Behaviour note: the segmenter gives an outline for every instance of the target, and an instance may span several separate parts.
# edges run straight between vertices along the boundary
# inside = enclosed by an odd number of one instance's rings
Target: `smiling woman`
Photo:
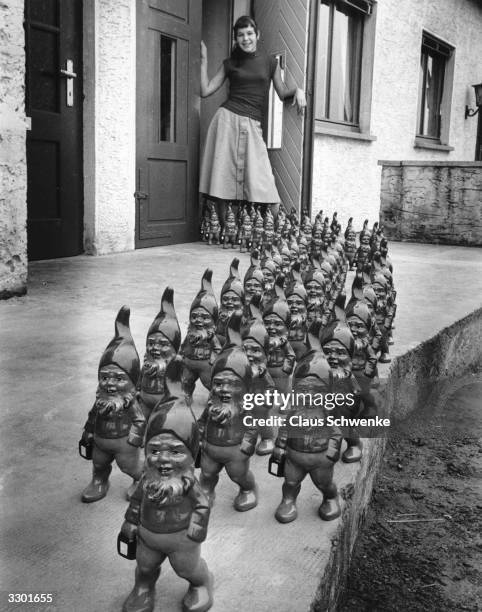
[[[229,82],[229,96],[215,114],[207,133],[201,166],[200,183],[200,192],[206,196],[220,202],[219,215],[224,225],[224,210],[223,201],[248,201],[269,205],[276,216],[280,200],[262,134],[261,124],[271,82],[281,100],[291,97],[301,113],[306,105],[305,93],[297,87],[289,88],[283,82],[277,60],[257,49],[260,33],[254,20],[248,16],[242,16],[236,22],[233,29],[235,44],[230,57],[226,59],[210,81],[207,77],[207,47],[201,43],[201,96],[206,97],[217,91],[227,78]]]

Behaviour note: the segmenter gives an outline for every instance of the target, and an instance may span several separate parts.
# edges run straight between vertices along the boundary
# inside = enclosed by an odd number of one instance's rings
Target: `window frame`
[[[376,136],[372,135],[370,129],[374,59],[377,4],[376,0],[364,3],[372,9],[368,12],[359,11],[364,17],[362,27],[362,37],[361,64],[359,78],[358,123],[354,124],[327,119],[314,117],[314,133],[371,141],[376,140]],[[319,44],[318,36],[319,18],[319,8],[321,4],[339,4],[348,5],[356,11],[356,3],[363,4],[362,0],[316,0],[317,8],[315,22],[313,26],[316,37],[314,70],[313,93],[315,101],[318,93],[317,75]]]
[[[422,62],[424,47],[437,51],[439,50],[439,56],[445,58],[445,67],[443,76],[442,95],[440,105],[440,132],[438,137],[420,134],[421,117],[424,94],[425,71],[420,69],[419,80],[418,97],[414,148],[421,148],[445,151],[450,151],[455,149],[449,145],[451,105],[454,75],[455,57],[456,50],[454,46],[442,38],[426,30],[422,30],[422,38],[420,52],[420,62]]]

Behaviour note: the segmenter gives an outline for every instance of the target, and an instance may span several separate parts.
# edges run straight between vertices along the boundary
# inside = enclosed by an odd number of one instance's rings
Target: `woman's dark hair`
[[[238,18],[233,27],[233,35],[235,39],[239,30],[248,27],[252,27],[258,36],[258,28],[256,23],[254,19],[247,15],[245,15]],[[242,56],[242,52],[239,48],[235,42],[231,53],[231,57],[233,60],[237,60],[237,65]]]

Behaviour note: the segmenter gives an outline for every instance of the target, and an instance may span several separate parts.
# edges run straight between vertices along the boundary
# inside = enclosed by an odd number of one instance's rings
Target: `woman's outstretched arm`
[[[207,97],[216,92],[221,87],[224,82],[226,77],[225,72],[224,65],[222,65],[211,80],[208,79],[207,68],[207,48],[203,41],[201,41],[201,97]]]
[[[303,90],[297,87],[289,88],[282,79],[280,67],[278,63],[273,78],[273,84],[276,91],[281,100],[284,100],[293,96],[292,106],[296,105],[297,107],[298,113],[302,113],[307,104],[305,94]]]

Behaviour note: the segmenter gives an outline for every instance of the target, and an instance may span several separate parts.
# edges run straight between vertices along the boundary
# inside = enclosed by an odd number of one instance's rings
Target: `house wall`
[[[87,254],[100,254],[130,250],[134,248],[135,221],[135,131],[136,125],[135,106],[136,66],[136,0],[85,0],[84,5],[84,163],[85,167],[84,236],[84,247]]]
[[[480,62],[482,55],[482,5],[472,0],[424,0],[406,0],[401,8],[399,0],[380,0],[377,5],[373,84],[370,133],[377,138],[373,141],[364,141],[315,133],[313,170],[312,216],[322,209],[329,217],[336,209],[343,227],[350,216],[354,217],[355,228],[361,229],[364,218],[370,218],[370,225],[378,219],[380,204],[381,169],[378,160],[403,160],[474,161],[477,120],[464,119],[465,104],[475,105],[472,84],[481,81]],[[419,89],[420,52],[423,29],[455,46],[455,63],[449,137],[450,151],[427,150],[414,147]]]
[[[27,278],[26,194],[27,186],[26,161],[26,133],[29,123],[25,115],[24,92],[24,79],[25,59],[23,22],[24,12],[23,0],[3,0],[0,4],[0,38],[1,42],[0,65],[0,292],[0,299],[25,293]]]

